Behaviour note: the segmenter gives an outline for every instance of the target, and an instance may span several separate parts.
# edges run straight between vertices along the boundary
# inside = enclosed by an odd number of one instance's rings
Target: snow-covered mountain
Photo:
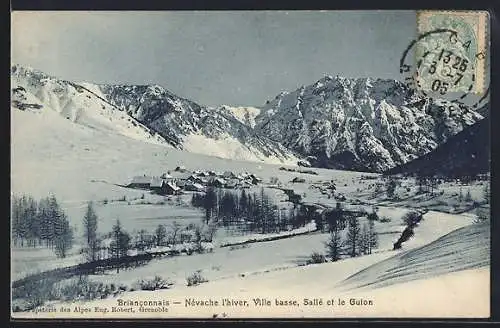
[[[473,125],[466,128],[457,134],[451,137],[445,142],[430,152],[414,160],[391,169],[385,172],[387,174],[397,174],[401,173],[411,175],[421,175],[426,176],[437,175],[451,177],[473,176],[486,173],[490,171],[490,124],[489,116],[485,118]]]
[[[244,124],[248,125],[253,128],[254,128],[256,124],[255,120],[258,115],[260,114],[261,110],[260,108],[254,107],[235,107],[224,105],[223,107],[222,105],[222,110],[227,110],[237,119]]]
[[[260,108],[223,106],[211,108],[177,96],[159,85],[101,85],[83,82],[79,83],[58,79],[36,70],[15,64],[11,69],[12,105],[20,109],[42,110],[47,107],[75,123],[144,141],[173,147],[191,152],[231,159],[274,163],[297,164],[298,157],[307,157],[313,166],[352,170],[382,172],[424,155],[444,143],[447,139],[483,118],[481,114],[463,105],[458,105],[442,100],[422,98],[399,81],[364,78],[356,79],[326,76],[315,83],[290,92],[283,92]]]
[[[256,118],[256,130],[302,155],[314,156],[313,165],[322,167],[381,172],[426,154],[466,127],[483,118],[482,115],[463,105],[458,105],[447,101],[422,98],[399,81],[365,78],[354,79],[326,76],[312,85],[304,86],[292,92],[283,92],[267,103]]]
[[[105,100],[94,95],[75,83],[54,78],[34,69],[14,64],[11,68],[11,106],[20,110],[41,111],[47,110],[56,112],[71,122],[109,133],[118,134],[142,141],[169,146],[168,142],[163,137]]]
[[[73,122],[146,141],[163,144],[188,151],[231,159],[295,164],[297,160],[293,153],[277,142],[256,134],[252,127],[243,123],[226,108],[209,108],[177,96],[158,85],[100,85],[89,83],[79,83],[58,79],[36,70],[15,64],[11,69],[11,82],[13,106],[22,109],[29,107],[30,102],[55,111]]]

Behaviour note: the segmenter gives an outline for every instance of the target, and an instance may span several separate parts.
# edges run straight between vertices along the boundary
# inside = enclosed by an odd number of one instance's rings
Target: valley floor
[[[283,188],[293,189],[306,202],[335,207],[337,200],[322,193],[313,187],[333,180],[337,187],[336,193],[346,196],[345,206],[377,207],[378,214],[386,222],[376,221],[375,228],[379,237],[379,246],[372,254],[320,264],[304,265],[313,252],[324,253],[328,234],[312,231],[306,234],[272,241],[252,243],[239,248],[219,247],[222,243],[250,239],[256,236],[231,236],[222,232],[216,239],[216,247],[212,253],[185,255],[155,260],[139,268],[89,277],[91,281],[132,285],[138,280],[160,276],[173,282],[171,289],[151,291],[131,291],[103,300],[48,303],[45,310],[53,308],[58,312],[14,312],[15,318],[112,317],[189,317],[193,318],[284,317],[489,317],[489,270],[490,264],[489,223],[474,223],[477,216],[471,209],[475,206],[489,207],[481,196],[486,181],[463,184],[459,182],[444,182],[439,187],[439,192],[431,197],[417,193],[415,181],[407,179],[398,187],[398,199],[390,199],[376,186],[384,183],[381,175],[321,169],[313,169],[319,174],[310,175],[280,170],[277,165],[233,161],[198,155],[132,140],[75,125],[57,115],[45,116],[15,111],[13,120],[12,193],[28,193],[38,199],[53,192],[60,201],[75,231],[76,243],[66,259],[58,259],[50,249],[12,248],[12,280],[35,272],[73,265],[81,261],[82,219],[88,201],[93,200],[99,220],[99,233],[109,232],[116,219],[120,218],[124,228],[131,232],[177,221],[184,225],[202,220],[204,213],[189,206],[189,194],[180,200],[170,199],[118,186],[127,183],[133,175],[158,175],[181,164],[192,170],[207,169],[245,171],[257,174],[268,188],[270,178],[277,178]],[[392,246],[404,229],[401,218],[409,210],[424,207],[429,210],[415,229],[415,235],[399,250],[393,251]],[[117,306],[119,300],[160,300],[170,302],[161,312],[140,312],[139,307],[132,307],[134,313],[124,312],[130,306]],[[185,302],[192,298],[199,301],[228,299],[245,301],[242,306],[192,306]],[[208,281],[196,286],[186,286],[186,278],[198,270]],[[264,298],[272,301],[270,306],[256,306],[253,299]],[[291,301],[296,300],[298,305],[276,305],[276,299]],[[278,190],[275,196],[278,203],[286,203],[286,196]],[[305,179],[305,183],[290,183],[298,175]],[[470,200],[458,200],[460,194],[470,194]],[[304,305],[306,298],[318,305]],[[71,308],[69,313],[61,312],[61,307]],[[107,314],[95,310],[108,309]],[[75,307],[79,307],[86,314],[81,314]],[[111,312],[113,307],[124,311]]]

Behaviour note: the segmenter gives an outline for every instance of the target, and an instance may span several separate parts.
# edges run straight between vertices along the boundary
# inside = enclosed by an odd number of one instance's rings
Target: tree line
[[[367,215],[367,222],[361,226],[358,217],[348,214],[343,208],[341,203],[337,203],[336,208],[329,213],[327,221],[330,233],[329,239],[326,244],[327,254],[332,261],[336,261],[345,255],[352,257],[367,254],[371,254],[373,249],[378,246],[378,237],[373,223],[379,219],[375,211]],[[346,228],[347,233],[343,233]]]
[[[311,221],[310,217],[302,206],[298,205],[292,208],[286,209],[281,209],[261,187],[260,192],[247,193],[244,188],[241,192],[237,192],[218,188],[209,187],[205,193],[193,193],[191,203],[195,207],[203,208],[206,223],[212,221],[225,227],[236,226],[243,227],[245,232],[271,233],[300,227]]]
[[[37,201],[32,196],[24,195],[13,195],[11,204],[12,224],[12,235],[14,245],[22,247],[30,247],[43,246],[53,249],[58,257],[66,257],[68,251],[72,248],[74,240],[73,230],[70,226],[68,219],[54,195],[50,195]]]

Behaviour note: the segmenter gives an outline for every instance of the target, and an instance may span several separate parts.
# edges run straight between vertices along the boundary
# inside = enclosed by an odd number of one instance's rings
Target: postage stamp
[[[444,95],[450,93],[457,93],[466,94],[471,93],[480,94],[484,93],[487,86],[485,82],[486,62],[486,57],[488,53],[488,12],[482,11],[418,11],[417,16],[417,27],[419,35],[426,35],[415,46],[415,53],[417,86],[422,92]]]
[[[378,318],[487,318],[490,314],[490,173],[488,16],[485,12],[401,11],[52,11],[13,11],[11,17],[11,210],[10,215],[11,319],[121,319]]]

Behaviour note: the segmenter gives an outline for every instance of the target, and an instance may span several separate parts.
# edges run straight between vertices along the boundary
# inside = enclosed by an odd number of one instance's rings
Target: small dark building
[[[153,177],[151,180],[149,188],[154,192],[160,194],[166,194],[167,190],[166,189],[166,182],[164,179],[157,177]]]
[[[304,178],[296,177],[292,180],[292,183],[304,183],[305,181],[305,179]]]
[[[177,166],[175,169],[176,172],[185,172],[187,171],[185,167],[183,166]]]
[[[173,183],[169,182],[168,182],[164,184],[164,189],[167,195],[178,195],[182,193],[181,189]]]
[[[252,183],[252,184],[256,185],[260,183],[261,181],[262,183],[262,179],[259,178],[253,174],[250,174],[249,177]]]

